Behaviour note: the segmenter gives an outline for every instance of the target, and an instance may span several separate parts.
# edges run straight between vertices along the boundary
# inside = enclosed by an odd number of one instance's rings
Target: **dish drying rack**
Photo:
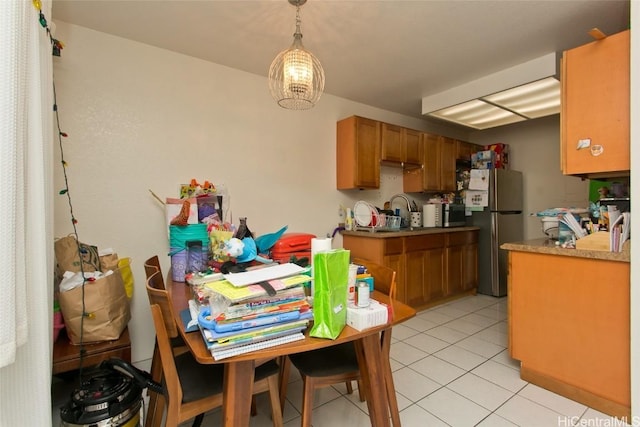
[[[368,231],[372,232],[379,231],[389,231],[400,230],[401,222],[402,217],[398,216],[389,216],[382,213],[378,213],[376,217],[375,225],[364,226],[356,224],[355,229],[357,231]]]
[[[379,212],[377,208],[368,202],[362,201],[357,201],[353,209],[354,217],[354,230],[361,230],[373,232],[377,230],[399,230],[403,219],[399,216],[389,215]]]

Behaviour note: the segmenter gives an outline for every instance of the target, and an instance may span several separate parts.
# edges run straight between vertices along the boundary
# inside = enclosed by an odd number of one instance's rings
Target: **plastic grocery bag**
[[[330,251],[315,253],[313,261],[314,300],[313,305],[314,324],[310,332],[312,337],[335,339],[339,336],[346,323],[347,305],[347,292],[350,250],[338,249]]]
[[[118,268],[121,274],[127,297],[131,300],[134,288],[134,279],[133,274],[131,268],[131,259],[127,257],[125,258],[120,258],[118,261]]]

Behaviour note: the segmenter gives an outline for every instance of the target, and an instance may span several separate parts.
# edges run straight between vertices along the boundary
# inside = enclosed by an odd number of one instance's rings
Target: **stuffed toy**
[[[243,241],[239,239],[234,237],[227,240],[224,244],[225,251],[227,256],[233,258],[237,258],[242,256],[244,249],[244,245]],[[242,260],[237,262],[243,262]]]
[[[261,263],[268,264],[273,262],[273,260],[265,258],[257,254],[257,247],[254,239],[250,237],[245,237],[242,241],[244,247],[242,253],[239,257],[236,257],[237,262],[242,263],[249,262],[254,260]]]
[[[188,220],[190,212],[190,208],[191,204],[188,200],[184,200],[182,204],[181,210],[179,214],[171,220],[170,225],[186,226],[188,224]]]
[[[267,253],[281,237],[286,230],[287,230],[288,226],[285,226],[276,232],[262,235],[255,238],[255,242],[257,246],[257,251],[260,253]]]

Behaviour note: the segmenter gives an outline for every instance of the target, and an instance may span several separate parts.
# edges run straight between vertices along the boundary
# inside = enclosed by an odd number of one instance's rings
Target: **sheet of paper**
[[[224,274],[225,279],[233,285],[239,287],[280,278],[298,274],[305,270],[304,268],[292,263],[287,263],[239,273]]]
[[[484,190],[467,190],[465,193],[465,207],[474,210],[477,210],[473,208],[482,208],[488,206],[488,191]]]
[[[488,190],[489,186],[489,169],[472,169],[470,174],[469,189],[472,190]]]

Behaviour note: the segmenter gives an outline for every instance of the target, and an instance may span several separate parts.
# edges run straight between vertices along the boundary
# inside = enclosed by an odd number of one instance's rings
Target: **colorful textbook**
[[[221,295],[228,304],[222,311],[212,314],[210,306],[202,306],[197,315],[197,322],[208,348],[216,360],[265,348],[305,338],[303,333],[313,316],[311,307],[307,301],[303,286],[311,280],[311,276],[300,274],[297,268],[293,275],[271,279],[265,283],[240,286],[230,283],[227,279],[203,284],[206,292],[214,295],[217,301]],[[268,267],[263,270],[271,270],[276,271],[275,267]]]

